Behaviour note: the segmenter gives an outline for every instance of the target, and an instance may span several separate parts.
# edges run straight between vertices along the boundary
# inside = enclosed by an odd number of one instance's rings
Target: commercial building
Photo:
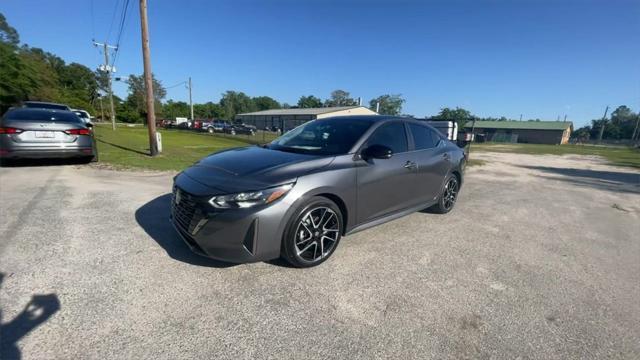
[[[304,108],[275,109],[239,114],[235,118],[245,124],[256,126],[259,129],[272,129],[289,130],[305,122],[312,120],[335,116],[372,115],[376,115],[377,113],[363,106],[346,106],[342,107]]]
[[[476,121],[474,132],[476,141],[484,141],[522,143],[545,144],[564,144],[568,143],[573,127],[572,122],[556,121]],[[471,121],[468,121],[465,126],[465,131],[470,131],[473,125]]]

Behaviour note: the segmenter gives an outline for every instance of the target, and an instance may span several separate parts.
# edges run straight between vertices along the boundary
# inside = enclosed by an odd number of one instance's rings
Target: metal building
[[[474,132],[476,141],[511,142],[541,144],[564,144],[568,143],[573,127],[572,122],[554,121],[476,121]],[[465,130],[470,131],[473,123],[469,120],[465,125]]]
[[[376,115],[377,113],[363,106],[346,106],[342,107],[304,108],[274,109],[248,113],[238,114],[235,119],[240,121],[245,124],[256,126],[259,130],[270,130],[277,129],[285,131],[289,130],[307,121],[329,117],[336,116],[369,115]]]

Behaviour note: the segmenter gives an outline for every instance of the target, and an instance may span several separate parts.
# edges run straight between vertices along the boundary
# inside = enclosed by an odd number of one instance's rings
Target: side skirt
[[[413,213],[427,208],[435,204],[438,201],[435,201],[423,204],[422,204],[395,212],[356,226],[344,234],[346,235],[350,235],[363,230],[385,223],[402,217]]]

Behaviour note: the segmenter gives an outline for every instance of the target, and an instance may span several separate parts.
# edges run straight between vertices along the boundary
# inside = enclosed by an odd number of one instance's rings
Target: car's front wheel
[[[311,267],[316,266],[327,260],[333,253],[337,247],[341,237],[343,226],[341,211],[331,200],[323,197],[313,197],[291,218],[286,228],[283,240],[283,257],[291,264],[296,267]]]

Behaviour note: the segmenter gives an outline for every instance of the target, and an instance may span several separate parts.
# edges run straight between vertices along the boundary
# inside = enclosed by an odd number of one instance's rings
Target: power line
[[[183,81],[181,82],[176,84],[168,87],[165,87],[165,91],[166,90],[177,87],[179,86],[187,83],[187,81]]]
[[[126,0],[123,7],[118,34],[116,43],[116,47],[112,63],[115,66],[118,56],[120,48],[120,43],[126,24],[127,13],[128,11],[130,0]]]
[[[117,0],[116,2],[112,16],[111,22],[109,28],[105,42],[106,43],[108,43],[110,38],[111,33],[116,16],[117,11],[120,3],[120,0]]]
[[[94,5],[94,0],[91,0],[90,3],[90,15],[91,23],[92,35],[92,39],[95,39],[95,24]]]
[[[122,12],[120,23],[117,40],[116,43],[118,46],[120,43],[121,38],[126,22],[126,18],[130,0],[126,0]]]

